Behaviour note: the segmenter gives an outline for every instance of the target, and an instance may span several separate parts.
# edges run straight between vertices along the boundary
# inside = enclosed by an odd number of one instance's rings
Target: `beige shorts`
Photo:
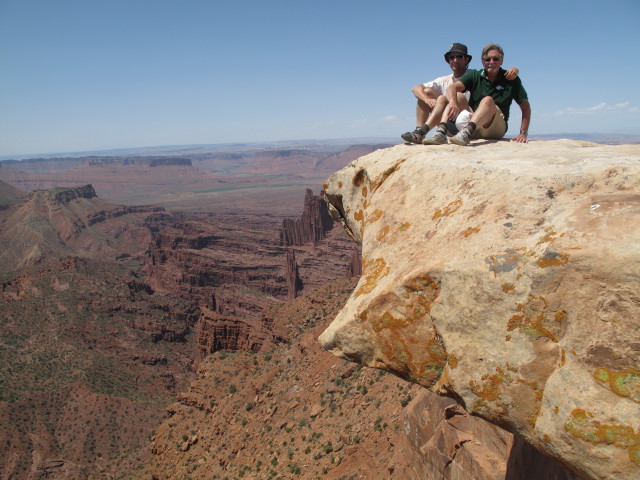
[[[507,130],[507,126],[505,121],[504,116],[498,106],[496,106],[496,113],[490,126],[485,128],[478,125],[473,134],[471,138],[478,139],[476,138],[491,139],[499,139],[503,138]]]

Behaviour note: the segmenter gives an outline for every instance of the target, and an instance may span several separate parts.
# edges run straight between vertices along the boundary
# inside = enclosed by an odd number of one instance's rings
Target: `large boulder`
[[[362,247],[362,277],[343,310],[319,338],[323,347],[341,357],[391,372],[443,395],[453,397],[468,411],[525,438],[530,444],[558,459],[582,478],[638,479],[640,473],[640,146],[609,146],[566,140],[524,143],[474,141],[471,146],[396,146],[361,157],[329,178],[324,188],[332,215]]]

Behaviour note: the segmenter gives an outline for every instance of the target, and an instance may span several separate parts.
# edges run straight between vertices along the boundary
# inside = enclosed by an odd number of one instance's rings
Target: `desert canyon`
[[[633,479],[640,475],[640,331],[638,281],[640,274],[640,147],[555,139],[522,145],[479,141],[469,147],[341,144],[281,146],[235,146],[0,162],[0,322],[0,479],[400,479],[512,480]]]

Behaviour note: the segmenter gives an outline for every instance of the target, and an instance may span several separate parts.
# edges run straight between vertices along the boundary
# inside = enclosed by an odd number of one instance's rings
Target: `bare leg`
[[[424,121],[428,125],[430,129],[434,127],[438,124],[440,119],[443,115],[448,103],[446,96],[442,95],[437,98],[435,105],[428,116],[428,118]]]
[[[421,126],[427,123],[427,120],[435,107],[438,96],[434,90],[430,88],[426,88],[422,85],[418,85],[412,90],[417,99],[416,110],[416,126]]]
[[[470,111],[470,107],[466,98],[462,93],[458,92],[457,97],[458,105],[461,111],[464,110]],[[447,104],[442,113],[442,115],[440,115],[440,119],[438,123],[446,123],[449,119],[450,108],[447,101],[445,96]]]
[[[411,89],[417,99],[416,114],[416,129],[412,132],[406,132],[400,137],[408,143],[421,143],[426,133],[432,126],[427,124],[427,120],[433,116],[434,110],[441,112],[444,104],[438,102],[439,97],[433,89],[424,87],[424,85],[419,85]]]
[[[496,114],[496,106],[495,102],[492,97],[487,96],[482,99],[478,107],[475,112],[471,116],[470,121],[473,122],[478,126],[485,128],[489,127],[493,121],[494,117]]]

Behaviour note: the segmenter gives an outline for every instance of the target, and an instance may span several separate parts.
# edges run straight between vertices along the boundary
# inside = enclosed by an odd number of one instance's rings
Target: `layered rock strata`
[[[453,397],[471,413],[518,434],[540,450],[559,459],[581,477],[631,479],[640,475],[640,297],[636,291],[640,274],[640,146],[606,146],[576,141],[560,140],[522,145],[505,142],[475,142],[466,148],[450,145],[431,148],[398,146],[362,157],[332,176],[324,187],[332,215],[362,247],[362,276],[345,307],[319,339],[324,347],[339,356],[389,371],[440,394]]]

